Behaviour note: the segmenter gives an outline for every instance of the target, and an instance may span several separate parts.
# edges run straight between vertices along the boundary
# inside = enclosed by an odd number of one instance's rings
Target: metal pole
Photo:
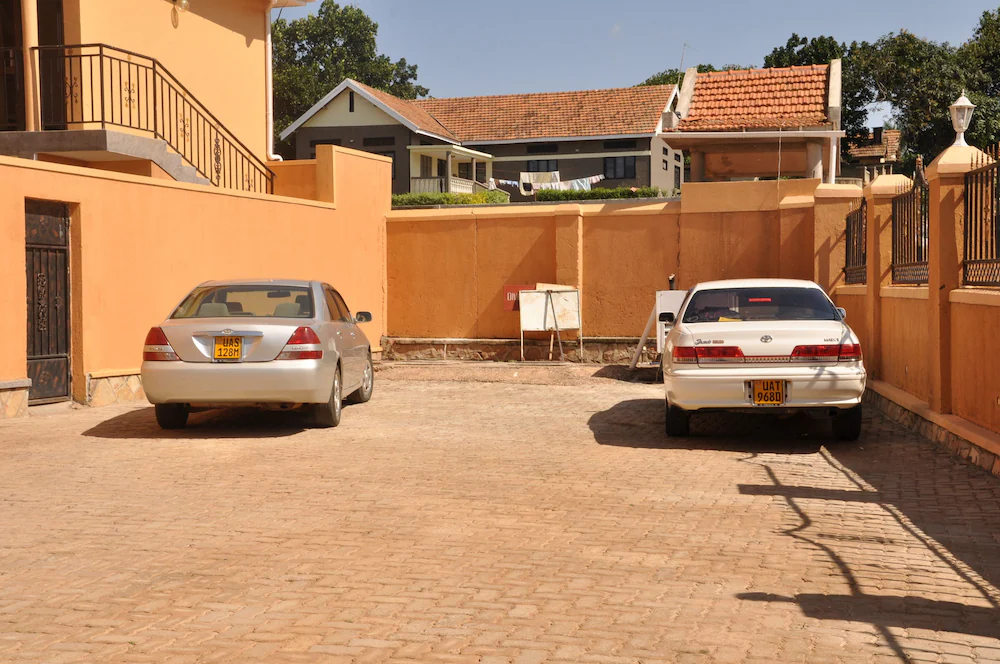
[[[633,356],[630,366],[630,370],[633,370],[637,367],[638,359],[652,329],[656,318],[657,307],[655,302],[641,338]]]

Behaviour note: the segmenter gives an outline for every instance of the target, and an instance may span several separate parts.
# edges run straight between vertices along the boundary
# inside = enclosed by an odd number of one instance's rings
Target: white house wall
[[[308,127],[333,127],[356,126],[399,125],[399,122],[367,100],[362,95],[355,93],[355,111],[350,113],[350,90],[344,90],[313,116],[302,125]]]

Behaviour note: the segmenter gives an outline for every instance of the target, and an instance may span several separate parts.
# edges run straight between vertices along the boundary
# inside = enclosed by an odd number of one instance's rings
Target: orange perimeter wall
[[[325,280],[339,289],[353,310],[371,310],[375,320],[362,326],[377,351],[385,328],[385,216],[390,206],[390,161],[384,158],[340,148],[321,151],[331,181],[321,188],[335,193],[333,203],[248,194],[74,167],[0,157],[0,279],[5,286],[0,292],[0,381],[26,377],[26,334],[24,220],[25,198],[35,198],[69,203],[71,211],[72,319],[74,393],[85,384],[85,373],[135,370],[141,362],[141,349],[147,329],[161,321],[191,288],[204,280],[246,277],[277,277]]]
[[[996,432],[1000,432],[1000,353],[996,352],[996,338],[1000,325],[1000,307],[957,303],[951,304],[952,354],[952,401],[953,411],[956,415]]]
[[[686,288],[701,280],[736,277],[813,278],[813,214],[811,194],[818,180],[780,182],[699,183],[685,186],[682,201],[565,204],[392,211],[387,217],[388,336],[430,338],[516,338],[519,333],[519,313],[503,310],[503,286],[553,282],[581,287],[583,334],[588,337],[639,337],[647,321],[656,290],[669,289],[669,274],[677,274],[677,287]]]
[[[917,289],[907,288],[907,292],[915,290],[924,293],[925,297],[914,299],[882,296],[881,355],[881,379],[925,401],[930,398],[930,348],[926,288]]]

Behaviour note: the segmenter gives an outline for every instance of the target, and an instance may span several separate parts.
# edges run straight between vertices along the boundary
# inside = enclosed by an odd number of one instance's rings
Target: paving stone
[[[437,380],[380,377],[369,404],[346,407],[340,428],[311,429],[300,414],[232,410],[193,414],[188,430],[161,432],[148,405],[141,402],[0,421],[0,661],[7,662],[628,662],[786,662],[1000,661],[1000,480],[949,456],[947,451],[870,410],[858,443],[832,443],[826,422],[728,415],[695,418],[690,439],[664,438],[662,386],[604,378],[563,380],[563,367],[497,369],[486,383],[442,367]],[[133,380],[100,381],[110,402],[138,392]]]

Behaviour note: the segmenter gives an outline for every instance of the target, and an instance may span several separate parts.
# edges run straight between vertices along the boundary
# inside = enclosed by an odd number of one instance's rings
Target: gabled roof
[[[592,137],[653,136],[659,128],[662,114],[675,95],[675,86],[670,85],[563,92],[413,100],[405,100],[347,78],[281,133],[282,140],[298,129],[344,90],[350,88],[412,130],[450,142],[475,144]]]
[[[360,94],[373,104],[416,133],[423,134],[456,144],[458,140],[429,113],[410,102],[350,79],[346,79],[320,100],[281,133],[281,140],[285,139],[321,110],[331,101],[344,91],[350,89]]]
[[[661,85],[610,89],[415,100],[412,104],[426,110],[464,143],[516,142],[525,140],[632,135],[642,136],[655,134],[662,115],[674,94],[674,85]]]
[[[901,134],[900,130],[883,129],[881,142],[876,143],[874,134],[869,134],[868,142],[857,144],[851,144],[848,149],[849,155],[853,158],[882,158],[888,161],[898,161]]]
[[[824,64],[798,67],[726,71],[697,74],[690,109],[675,129],[682,131],[737,131],[743,129],[775,129],[779,128],[833,126],[827,115],[830,66]]]

